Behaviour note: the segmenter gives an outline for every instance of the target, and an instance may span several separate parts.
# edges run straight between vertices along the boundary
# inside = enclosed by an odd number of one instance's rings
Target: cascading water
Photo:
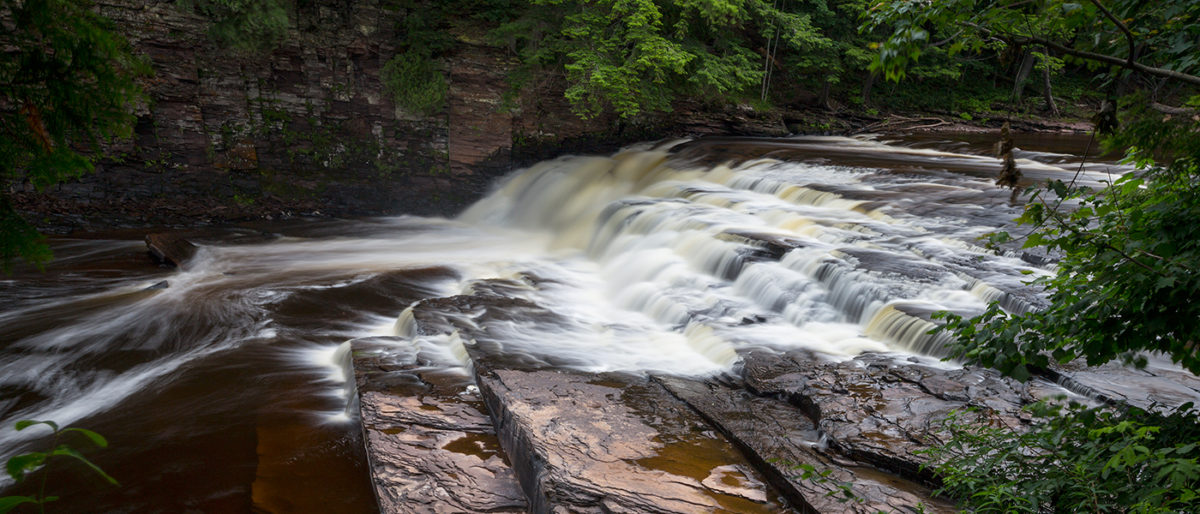
[[[746,348],[808,349],[839,359],[874,350],[940,356],[945,339],[928,335],[930,313],[945,309],[971,314],[993,300],[1016,312],[1037,307],[1042,299],[1022,281],[1047,272],[1018,251],[997,255],[976,245],[977,236],[1009,225],[1020,210],[989,179],[1000,164],[990,158],[841,137],[763,141],[711,140],[601,157],[564,157],[518,172],[454,221],[406,217],[355,222],[316,222],[200,235],[201,254],[182,271],[168,272],[144,265],[139,242],[65,239],[55,242],[60,258],[44,275],[29,273],[0,282],[0,425],[31,417],[96,428],[115,440],[108,467],[126,470],[135,492],[111,494],[106,501],[138,510],[183,510],[251,501],[267,510],[282,498],[318,494],[305,484],[330,482],[329,473],[362,473],[352,465],[332,472],[328,462],[355,458],[352,427],[326,423],[346,419],[348,338],[390,335],[427,366],[464,373],[471,363],[463,346],[477,343],[452,327],[475,323],[460,308],[444,310],[445,331],[418,324],[412,306],[425,300],[487,291],[540,307],[539,315],[517,309],[478,328],[505,353],[554,367],[699,375],[730,371]],[[1024,159],[1025,176],[1071,178],[1073,171]],[[6,455],[27,447],[30,435],[2,429],[0,449]],[[277,476],[273,463],[308,462],[308,481]],[[739,147],[750,159],[713,163],[706,156],[719,145]],[[205,478],[215,457],[234,462],[226,476]],[[1106,169],[1088,169],[1079,179],[1087,184],[1107,179]],[[1066,167],[1069,157],[1044,152],[1030,156]],[[439,313],[435,301],[421,304],[426,317]],[[359,483],[357,501],[369,503],[370,492]],[[293,447],[317,448],[315,456]]]

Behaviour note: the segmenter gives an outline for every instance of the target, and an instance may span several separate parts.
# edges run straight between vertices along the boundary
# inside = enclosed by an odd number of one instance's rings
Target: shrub
[[[944,446],[929,449],[933,467],[945,484],[938,492],[959,501],[961,507],[980,512],[1200,512],[1200,428],[1195,422],[1197,413],[1189,403],[1171,413],[1153,413],[1134,408],[1119,409],[1039,402],[1027,407],[1035,422],[1027,431],[1015,431],[1002,424],[984,425],[962,422],[956,412],[944,423],[952,437]]]
[[[381,78],[387,91],[396,103],[405,110],[422,115],[430,115],[442,109],[445,105],[448,84],[444,75],[435,65],[434,61],[425,53],[418,51],[410,51],[393,56],[383,68]]]

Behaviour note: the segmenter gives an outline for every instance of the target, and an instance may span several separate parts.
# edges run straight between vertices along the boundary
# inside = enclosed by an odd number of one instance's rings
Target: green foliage
[[[444,108],[448,86],[445,76],[436,66],[428,55],[418,50],[395,55],[384,67],[381,73],[381,78],[387,90],[397,104],[408,111],[423,115],[429,115]]]
[[[1094,365],[1117,359],[1141,365],[1140,351],[1160,351],[1191,371],[1200,373],[1200,276],[1200,232],[1192,221],[1200,212],[1200,166],[1200,116],[1165,116],[1151,109],[1157,89],[1128,96],[1122,103],[1126,127],[1108,140],[1109,147],[1129,147],[1129,159],[1143,170],[1118,179],[1099,193],[1057,180],[1033,194],[1020,222],[1030,227],[1024,238],[1024,247],[1044,247],[1061,258],[1055,273],[1034,281],[1051,293],[1049,309],[1014,315],[993,304],[985,313],[968,320],[950,314],[945,329],[956,334],[952,355],[985,364],[1019,379],[1028,379],[1034,369],[1082,358]],[[1196,28],[1178,24],[1200,16],[1200,2],[1193,0],[1170,7],[1115,1],[1106,14],[1100,2],[1080,3],[1046,0],[1024,5],[977,0],[955,0],[924,6],[923,2],[884,1],[867,14],[867,27],[895,26],[892,36],[882,45],[875,67],[897,79],[928,47],[917,30],[956,35],[951,51],[1035,43],[1045,49],[1060,41],[1079,41],[1079,47],[1060,47],[1065,55],[1106,63],[1090,51],[1120,57],[1125,44],[1145,47],[1139,61],[1178,70],[1193,70],[1192,55],[1181,54],[1196,43],[1181,43],[1178,34],[1192,35]],[[1166,74],[1141,68],[1143,73],[1191,84],[1200,77]],[[1098,72],[1097,80],[1122,80],[1122,68]],[[1053,69],[1060,66],[1054,57],[1041,53],[1041,65]],[[994,234],[994,243],[1007,241],[1009,234]]]
[[[7,13],[0,40],[7,48],[0,56],[0,193],[5,195],[12,184],[27,182],[40,190],[91,171],[104,143],[131,135],[134,118],[132,108],[146,100],[135,78],[149,73],[149,64],[134,55],[128,41],[114,32],[111,22],[96,13],[89,2],[77,0],[0,0],[0,12]],[[39,264],[49,259],[49,251],[33,229],[16,214],[9,200],[0,199],[0,269],[8,270],[19,257]]]
[[[1029,377],[1030,367],[1046,367],[1052,358],[1061,363],[1084,357],[1093,366],[1119,358],[1128,363],[1143,364],[1139,351],[1160,351],[1189,370],[1200,373],[1200,354],[1195,343],[1200,340],[1200,245],[1200,227],[1194,221],[1200,217],[1200,168],[1192,157],[1178,159],[1166,168],[1149,168],[1144,176],[1126,175],[1099,194],[1058,181],[1050,183],[1047,190],[1037,191],[1019,222],[1036,227],[1025,240],[1025,247],[1043,246],[1062,254],[1055,274],[1034,280],[1050,291],[1050,306],[1046,310],[1016,315],[1004,312],[993,304],[984,314],[968,320],[951,315],[945,329],[956,332],[953,355],[983,363],[1022,380]],[[1068,212],[1057,211],[1055,197],[1077,200],[1079,207]]]
[[[952,357],[987,365],[1019,380],[1026,380],[1043,367],[1082,359],[1092,366],[1115,360],[1142,366],[1145,352],[1161,352],[1192,372],[1200,373],[1200,232],[1200,137],[1199,97],[1192,97],[1184,108],[1161,109],[1157,101],[1180,98],[1197,85],[1196,25],[1200,2],[1149,3],[1126,0],[1107,2],[949,0],[941,3],[884,0],[865,15],[865,29],[891,28],[872,68],[897,81],[909,73],[918,59],[936,52],[1013,55],[1033,46],[1039,66],[1051,72],[1074,62],[1093,70],[1093,84],[1108,84],[1109,94],[1134,88],[1120,103],[1124,127],[1107,138],[1108,148],[1127,148],[1127,158],[1140,170],[1116,178],[1099,192],[1057,179],[1034,189],[1019,222],[1026,227],[1018,238],[1002,232],[990,235],[991,244],[1022,242],[1025,247],[1043,247],[1059,259],[1054,273],[1032,281],[1049,292],[1049,307],[1037,312],[1009,313],[992,303],[984,313],[969,319],[942,312],[947,324],[939,329],[953,334]],[[1005,427],[949,423],[952,439],[932,452],[945,492],[976,512],[1193,512],[1200,509],[1199,427],[1190,404],[1171,414],[1149,413],[1131,408],[1119,411],[1038,404],[1032,410],[1037,422],[1029,430],[1015,432]],[[950,45],[944,50],[930,41],[940,38]]]
[[[844,82],[848,76],[859,75],[869,59],[853,22],[864,8],[865,0],[805,0],[789,2],[768,2],[761,0],[530,0],[524,9],[510,10],[510,17],[491,32],[491,40],[514,49],[522,65],[512,78],[517,88],[525,87],[532,78],[561,71],[566,80],[566,96],[579,116],[589,118],[610,113],[627,119],[654,111],[669,111],[673,101],[684,98],[723,102],[767,99],[772,83],[820,88]]]
[[[948,314],[945,329],[956,333],[953,355],[985,364],[1024,381],[1033,368],[1045,368],[1051,361],[1066,362],[1083,357],[1092,366],[1117,359],[1140,366],[1145,363],[1139,352],[1158,351],[1195,373],[1200,373],[1200,252],[1200,227],[1194,221],[1200,217],[1200,140],[1194,136],[1200,128],[1197,118],[1163,116],[1147,108],[1148,100],[1136,95],[1125,100],[1126,128],[1110,138],[1109,144],[1129,148],[1129,160],[1141,167],[1141,172],[1117,178],[1111,185],[1098,192],[1059,181],[1050,182],[1045,189],[1034,192],[1019,222],[1031,227],[1023,242],[1025,247],[1044,247],[1061,256],[1055,274],[1034,280],[1050,292],[1050,308],[1023,314],[1009,314],[993,304],[982,314],[968,320]],[[994,242],[1005,242],[1012,237],[1005,232],[992,235]],[[1067,211],[1062,205],[1076,205]],[[1200,96],[1190,102],[1200,104]]]
[[[671,81],[682,76],[686,65],[696,57],[678,43],[662,36],[662,16],[657,5],[649,0],[617,1],[600,1],[586,9],[578,9],[565,16],[559,45],[567,60],[564,66],[570,85],[564,94],[581,117],[589,118],[611,109],[624,117],[636,115],[645,110],[665,110],[669,108]]]
[[[833,469],[829,468],[819,471],[811,464],[804,463],[792,466],[801,472],[799,478],[803,480],[811,481],[815,484],[829,484],[834,487],[825,496],[834,497],[840,502],[845,503],[850,502],[859,504],[864,503],[863,499],[853,492],[853,483],[847,482],[836,482],[829,477],[832,473]]]
[[[288,10],[283,0],[181,0],[180,4],[183,8],[192,10],[213,20],[209,34],[220,46],[247,52],[264,52],[272,50],[278,46],[286,36],[289,25]]]
[[[77,434],[101,449],[108,446],[107,440],[99,434],[87,429],[70,427],[62,428],[52,421],[21,420],[15,423],[15,430],[20,431],[33,426],[44,425],[53,430],[52,439],[46,451],[25,453],[13,456],[7,460],[5,469],[9,476],[18,483],[24,481],[29,474],[42,470],[42,479],[36,496],[7,496],[0,498],[0,514],[5,513],[23,504],[35,504],[44,512],[44,504],[57,500],[57,496],[45,496],[49,461],[55,457],[67,457],[82,464],[108,483],[114,485],[120,485],[117,481],[68,444],[59,444],[63,436],[69,434]]]
[[[1059,45],[1056,51],[1095,70],[1128,59],[1133,48],[1137,62],[1193,75],[1200,69],[1200,58],[1195,51],[1200,44],[1200,2],[1189,0],[1166,2],[1146,2],[1138,0],[1089,1],[1071,0],[1038,0],[1027,2],[1013,2],[997,0],[955,0],[933,1],[884,0],[871,7],[863,16],[862,30],[889,32],[883,42],[877,44],[878,52],[871,68],[894,80],[901,79],[918,60],[932,50],[944,48],[951,55],[961,53],[1002,52],[1008,49],[1048,44]],[[1095,55],[1114,57],[1116,61],[1096,60]],[[1130,31],[1128,37],[1117,21]],[[1099,6],[1104,6],[1112,17],[1108,16]]]
[[[1001,424],[987,425],[965,422],[954,412],[944,426],[952,436],[945,445],[930,448],[931,463],[944,485],[938,492],[958,501],[961,507],[978,513],[1047,512],[1194,512],[1200,510],[1200,427],[1195,422],[1197,413],[1189,404],[1170,414],[1151,413],[1132,408],[1125,410],[1039,403],[1027,407],[1035,422],[1027,431],[1014,432]]]

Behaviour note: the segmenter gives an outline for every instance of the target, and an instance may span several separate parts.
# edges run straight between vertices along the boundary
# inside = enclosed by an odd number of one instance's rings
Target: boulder
[[[180,235],[168,233],[155,233],[145,236],[145,242],[151,257],[161,264],[178,267],[184,267],[195,255],[198,250],[196,246]]]

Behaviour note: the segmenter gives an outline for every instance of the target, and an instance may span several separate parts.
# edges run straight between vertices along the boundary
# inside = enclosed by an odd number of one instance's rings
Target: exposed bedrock
[[[1172,410],[1186,403],[1200,404],[1200,377],[1168,363],[1160,356],[1151,356],[1145,369],[1137,369],[1115,363],[1092,367],[1085,366],[1083,362],[1075,362],[1047,371],[1045,375],[1073,392],[1104,402],[1130,405],[1141,409],[1167,411]]]
[[[656,377],[672,393],[689,404],[737,444],[791,502],[805,512],[918,512],[921,505],[925,512],[954,512],[953,506],[932,497],[927,487],[896,475],[880,471],[843,457],[827,448],[816,425],[796,407],[777,399],[759,396],[733,385],[671,377]]]
[[[351,346],[361,417],[376,495],[382,512],[525,512],[526,503],[513,472],[508,465],[477,391],[466,374],[428,370],[428,360],[407,339],[380,337],[353,340]]]
[[[504,446],[510,453],[533,512],[774,512],[785,508],[774,500],[775,493],[738,451],[684,404],[671,396],[658,384],[640,376],[613,374],[591,374],[545,370],[482,369],[476,374],[482,392],[494,417]]]
[[[561,321],[556,314],[529,300],[509,297],[537,280],[529,276],[522,280],[493,280],[471,285],[474,294],[419,301],[410,311],[412,324],[399,328],[419,337],[453,333],[461,339],[474,370],[476,381],[533,512],[775,512],[789,509],[739,450],[684,403],[644,375],[621,373],[593,373],[570,370],[572,363],[557,356],[515,352],[505,347],[499,328],[520,321],[533,324]]]
[[[571,319],[541,304],[536,291],[548,284],[531,273],[513,277],[471,282],[461,295],[421,300],[411,305],[396,324],[397,337],[355,340],[353,349],[362,416],[381,506],[385,512],[438,511],[627,512],[739,512],[796,510],[803,512],[951,512],[953,506],[931,494],[938,481],[926,468],[926,450],[944,443],[948,433],[941,423],[951,411],[964,412],[960,419],[1023,430],[1031,420],[1022,407],[1039,399],[1073,393],[1040,377],[1022,384],[990,371],[901,354],[866,353],[840,362],[809,352],[740,349],[740,365],[731,373],[705,378],[590,371],[556,345],[541,349],[524,347],[509,340],[548,326],[565,326]],[[1196,395],[1200,387],[1186,381],[1173,381],[1168,370],[1154,368],[1146,372],[1078,370],[1068,384],[1090,396],[1129,398],[1142,393],[1176,403]],[[1107,377],[1137,375],[1135,390],[1104,383]],[[446,371],[449,352],[458,363]]]
[[[1052,384],[1038,379],[1023,385],[989,370],[950,367],[915,358],[909,359],[892,355],[868,353],[843,362],[828,362],[810,353],[796,352],[785,355],[752,352],[744,356],[743,372],[748,388],[758,394],[783,398],[802,409],[828,439],[828,444],[843,455],[868,465],[907,477],[932,483],[934,478],[920,466],[928,461],[921,451],[942,444],[945,436],[939,423],[952,411],[978,407],[979,411],[969,415],[1018,428],[1029,420],[1020,407],[1041,397],[1066,392]]]

